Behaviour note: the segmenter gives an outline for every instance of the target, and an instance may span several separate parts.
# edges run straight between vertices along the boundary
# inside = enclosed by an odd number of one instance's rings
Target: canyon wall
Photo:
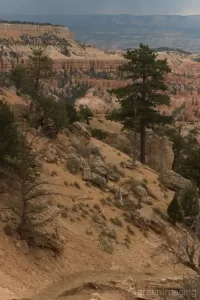
[[[106,72],[110,72],[115,71],[118,67],[124,63],[124,60],[105,59],[88,59],[86,58],[82,59],[78,58],[76,59],[72,59],[67,59],[59,60],[55,59],[54,62],[54,69],[57,70],[63,69],[70,70],[81,70],[85,71],[93,69],[97,72],[105,71]]]

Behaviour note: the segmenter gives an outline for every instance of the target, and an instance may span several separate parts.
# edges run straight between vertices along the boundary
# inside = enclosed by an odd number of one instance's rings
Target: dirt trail
[[[128,297],[131,297],[130,288],[145,289],[152,289],[156,286],[162,286],[162,278],[166,278],[166,274],[148,275],[143,273],[125,272],[113,271],[109,271],[104,273],[92,272],[85,272],[68,276],[64,276],[59,280],[50,286],[46,288],[43,292],[36,296],[31,299],[34,300],[46,300],[63,299],[61,300],[70,299],[90,299],[87,295],[97,292],[104,293],[109,293],[110,296],[107,295],[109,299],[113,299],[112,295],[114,291],[113,297],[116,297],[117,292],[118,298],[113,298],[116,299],[131,299]],[[170,276],[171,285],[177,281],[177,279],[181,279],[181,277]],[[133,293],[131,298],[133,300]]]

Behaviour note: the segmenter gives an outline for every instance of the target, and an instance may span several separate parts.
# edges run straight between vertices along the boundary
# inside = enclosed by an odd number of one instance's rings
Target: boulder
[[[100,158],[102,157],[94,157],[91,162],[90,165],[91,165],[91,169],[96,173],[100,175],[105,176],[108,174],[108,165],[106,165],[106,163]]]
[[[112,169],[112,167],[108,165],[104,162],[100,156],[94,158],[93,159],[90,164],[91,165],[91,169],[96,173],[100,175],[105,177],[108,181],[109,178],[110,180],[115,182],[119,181],[120,177],[120,175]]]
[[[55,163],[57,160],[57,154],[58,154],[56,150],[54,148],[48,147],[46,151],[44,157],[45,155],[44,160],[45,158],[46,162],[51,163]]]
[[[120,175],[116,172],[110,168],[108,170],[108,179],[110,179],[112,181],[116,182],[120,180]]]
[[[184,178],[180,175],[171,170],[167,170],[160,175],[160,180],[164,186],[165,186],[170,189],[174,191],[178,191],[185,188],[185,187],[191,183],[190,180],[188,180]]]
[[[87,125],[83,123],[79,122],[74,122],[70,127],[71,130],[73,134],[81,136],[83,136],[87,139],[90,139],[91,138],[91,134],[87,127]]]
[[[82,169],[82,162],[80,158],[76,155],[72,153],[71,152],[68,156],[67,161],[67,167],[69,171],[73,174],[75,174],[79,173]]]
[[[92,181],[92,172],[88,164],[86,162],[83,166],[82,173],[82,179],[85,181]]]
[[[100,189],[104,190],[106,188],[107,184],[106,179],[103,177],[95,173],[92,173],[92,180],[91,180],[93,184],[94,184],[100,188]]]
[[[76,153],[78,152],[77,149],[71,146],[69,146],[67,150],[68,153],[78,154]]]
[[[43,166],[44,162],[43,158],[41,156],[37,156],[35,159],[35,163],[38,168],[39,166],[39,168]]]

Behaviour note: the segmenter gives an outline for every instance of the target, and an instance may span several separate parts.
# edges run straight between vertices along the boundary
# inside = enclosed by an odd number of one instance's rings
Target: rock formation
[[[53,34],[61,38],[65,38],[74,39],[74,33],[70,32],[67,27],[63,26],[52,25],[34,24],[13,23],[0,23],[0,37],[3,38],[8,38],[17,39],[21,38],[22,35],[30,35],[36,37],[36,36],[40,36],[44,34],[48,34],[53,35]]]
[[[163,184],[168,188],[174,191],[178,191],[185,188],[186,186],[190,184],[190,180],[188,180],[184,178],[180,175],[171,170],[166,170],[165,172],[160,175],[160,179]]]
[[[159,172],[162,172],[166,170],[171,170],[173,165],[174,157],[173,148],[172,150],[173,143],[165,136],[160,136],[153,134],[155,135],[149,135],[147,141],[146,149],[147,157],[147,163],[150,167]]]

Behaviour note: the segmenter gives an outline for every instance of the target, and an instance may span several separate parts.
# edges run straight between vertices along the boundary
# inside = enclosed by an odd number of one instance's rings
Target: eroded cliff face
[[[64,69],[73,71],[76,70],[82,70],[84,71],[93,69],[96,73],[101,71],[110,72],[115,71],[124,61],[123,57],[118,54],[107,54],[103,51],[101,51],[92,46],[84,45],[76,41],[75,41],[73,33],[69,31],[67,27],[44,25],[18,24],[0,23],[0,71],[8,71],[20,63],[26,63],[26,61],[31,52],[31,48],[36,45],[40,45],[46,48],[46,51],[49,56],[54,62],[54,69],[58,71]]]
[[[148,135],[147,143],[146,148],[146,157],[147,163],[150,167],[158,172],[162,173],[166,170],[172,170],[173,163],[174,159],[173,144],[166,136],[159,136],[154,134],[152,135]]]
[[[41,36],[45,34],[49,34],[59,36],[57,37],[62,38],[66,39],[67,38],[74,39],[74,33],[70,32],[68,28],[63,26],[44,25],[30,24],[0,23],[0,37],[16,39],[20,39],[22,35],[30,35],[35,37],[37,36]]]

